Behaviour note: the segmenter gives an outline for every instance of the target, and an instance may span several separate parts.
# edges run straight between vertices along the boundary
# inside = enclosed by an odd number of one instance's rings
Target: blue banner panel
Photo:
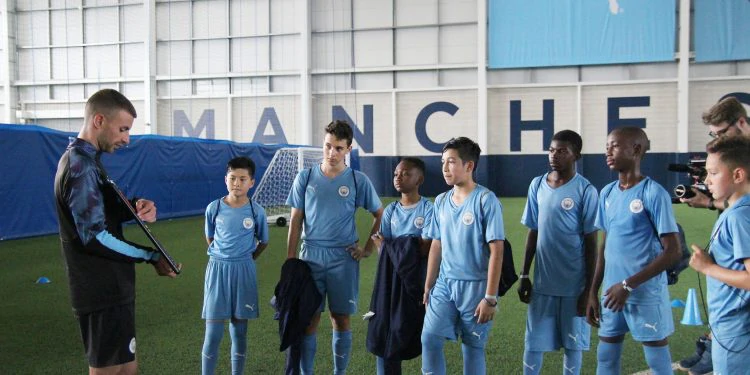
[[[695,62],[703,62],[737,60],[745,60],[750,59],[750,1],[744,0],[695,0],[694,21],[695,28],[694,35]]]
[[[488,9],[489,17],[488,51],[490,68],[515,68],[647,62],[674,60],[676,31],[675,23],[676,11],[675,0],[490,0]]]
[[[202,214],[209,202],[227,194],[224,178],[228,161],[235,156],[247,156],[254,160],[256,167],[256,188],[277,150],[283,147],[295,147],[288,145],[269,145],[148,135],[132,136],[129,146],[112,154],[103,154],[102,160],[110,176],[127,195],[147,198],[154,201],[157,206],[159,219]],[[58,161],[75,133],[64,133],[37,126],[0,124],[0,205],[0,240],[56,233],[58,229],[54,196],[54,180]],[[359,169],[358,154],[353,152],[351,156],[352,168]]]

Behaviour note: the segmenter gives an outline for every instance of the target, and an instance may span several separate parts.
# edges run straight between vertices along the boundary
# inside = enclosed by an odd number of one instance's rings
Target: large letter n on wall
[[[362,150],[367,153],[373,153],[373,105],[363,105],[364,115],[364,132],[360,131],[357,125],[343,108],[344,107],[336,105],[332,107],[332,116],[333,120],[342,120],[347,121],[352,128],[354,134],[354,138]]]
[[[448,102],[433,102],[424,107],[419,113],[416,119],[415,128],[416,136],[419,143],[427,150],[432,152],[441,153],[444,145],[444,143],[436,143],[429,138],[426,131],[427,121],[431,115],[437,112],[444,112],[450,114],[452,117],[458,111],[459,107],[452,103]]]
[[[542,150],[549,146],[554,132],[554,100],[546,98],[543,102],[543,113],[542,120],[533,120],[521,121],[521,100],[514,100],[510,102],[510,129],[511,151],[521,151],[521,131],[536,131],[541,130],[543,133],[543,141]]]
[[[215,139],[214,131],[215,127],[214,114],[214,109],[206,109],[202,114],[195,127],[194,128],[183,110],[176,110],[173,112],[174,130],[174,136],[184,136],[198,138],[205,128],[206,132],[206,139]]]
[[[613,130],[620,127],[631,126],[642,128],[646,127],[646,118],[620,118],[620,108],[625,107],[646,107],[650,106],[650,96],[643,96],[641,97],[618,97],[608,98],[608,134]]]

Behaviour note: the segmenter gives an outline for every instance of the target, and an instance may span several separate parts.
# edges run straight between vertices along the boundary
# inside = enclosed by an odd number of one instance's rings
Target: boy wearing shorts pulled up
[[[465,137],[450,139],[443,149],[442,160],[442,170],[445,181],[453,189],[439,195],[435,200],[434,217],[427,236],[433,239],[430,250],[423,302],[427,305],[422,337],[422,372],[438,375],[447,373],[443,348],[446,339],[455,340],[458,332],[462,339],[463,364],[464,374],[479,375],[486,373],[485,349],[498,303],[497,296],[502,264],[505,239],[501,205],[494,193],[474,181],[473,174],[476,168],[481,150],[476,143]]]
[[[202,355],[202,371],[204,375],[213,374],[217,365],[219,346],[224,333],[224,321],[230,319],[229,329],[231,340],[231,356],[232,374],[243,374],[247,348],[247,320],[259,317],[258,293],[255,260],[268,245],[269,235],[265,212],[262,206],[250,200],[247,194],[254,184],[255,163],[247,157],[238,157],[228,161],[225,181],[228,193],[225,197],[215,200],[208,205],[205,215],[205,233],[208,245],[209,260],[206,270],[204,289],[204,301],[202,317],[206,320],[206,329]]]

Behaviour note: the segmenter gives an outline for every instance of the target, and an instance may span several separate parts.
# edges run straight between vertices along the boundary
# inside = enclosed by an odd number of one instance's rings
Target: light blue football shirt
[[[505,239],[501,204],[495,194],[477,183],[476,187],[460,206],[455,205],[452,200],[454,190],[443,193],[436,198],[433,221],[429,228],[428,237],[441,241],[442,249],[442,261],[440,265],[440,277],[449,279],[475,281],[488,279],[489,252],[488,242]]]
[[[433,215],[433,203],[422,196],[418,203],[407,209],[398,201],[390,203],[385,209],[383,215],[380,226],[380,231],[384,238],[393,238],[412,235],[428,239],[427,234],[428,228],[432,221]]]
[[[530,229],[538,231],[534,278],[534,291],[546,295],[555,296],[578,297],[585,287],[586,271],[584,253],[584,235],[597,231],[596,222],[598,194],[595,187],[585,178],[576,173],[571,180],[555,189],[547,185],[547,173],[542,176],[534,178],[529,188],[527,202],[520,222]]]
[[[250,260],[257,247],[257,241],[261,243],[269,243],[269,232],[264,208],[258,204],[252,201],[241,207],[234,208],[225,203],[222,198],[211,202],[206,209],[205,216],[205,234],[207,238],[213,238],[213,242],[209,245],[207,253],[211,257],[224,260]],[[217,204],[219,204],[219,209],[217,214]]]
[[[678,229],[672,210],[670,196],[663,187],[648,177],[646,177],[636,185],[624,191],[619,188],[619,181],[614,181],[603,188],[599,200],[599,208],[596,223],[606,234],[605,251],[605,266],[602,290],[606,291],[609,287],[639,272],[656,258],[663,250],[655,232],[660,236],[669,233],[677,233]],[[659,304],[668,299],[666,272],[662,272],[634,289],[626,302],[634,304]]]
[[[717,265],[729,269],[739,271],[745,271],[744,260],[750,257],[750,195],[745,195],[722,213],[714,226],[712,234],[716,234],[710,246],[710,253]],[[720,339],[740,336],[750,332],[750,291],[733,287],[711,277],[707,277],[709,317],[709,321],[715,335]]]
[[[358,241],[354,216],[357,207],[362,207],[373,213],[377,212],[381,207],[381,202],[369,178],[364,174],[347,167],[334,178],[325,177],[319,165],[299,172],[295,179],[286,203],[290,206],[304,211],[303,229],[301,239],[311,246],[330,248],[348,247]],[[355,189],[355,179],[357,185]]]

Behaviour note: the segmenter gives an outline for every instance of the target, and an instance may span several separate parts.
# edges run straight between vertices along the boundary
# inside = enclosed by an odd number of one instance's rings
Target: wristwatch
[[[711,210],[716,210],[715,202],[714,198],[710,198],[710,200],[707,206],[708,209]]]
[[[497,298],[497,297],[492,295],[486,294],[483,299],[484,299],[486,303],[492,307],[496,307],[498,303]]]
[[[633,291],[633,288],[628,285],[626,280],[625,278],[622,282],[622,286],[625,290],[629,292],[629,293]]]

